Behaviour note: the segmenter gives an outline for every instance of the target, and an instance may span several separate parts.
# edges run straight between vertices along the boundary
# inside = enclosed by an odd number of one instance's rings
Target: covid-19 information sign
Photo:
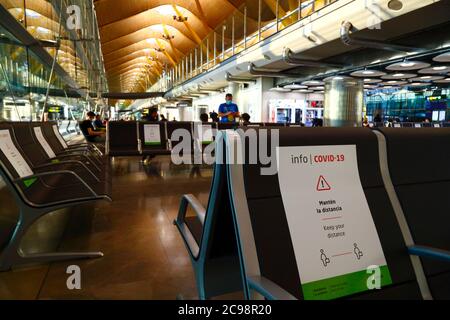
[[[385,257],[373,219],[362,186],[359,174],[356,149],[354,145],[333,146],[279,147],[277,151],[278,161],[279,183],[296,259],[305,300],[333,299],[369,290],[368,280],[371,275],[366,269],[377,267],[380,275],[380,285],[384,286],[392,283]]]

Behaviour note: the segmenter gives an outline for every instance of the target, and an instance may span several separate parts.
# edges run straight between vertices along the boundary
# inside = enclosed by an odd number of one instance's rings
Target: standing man
[[[221,118],[221,122],[224,123],[235,123],[237,118],[240,116],[239,109],[237,105],[233,103],[233,95],[229,93],[229,94],[226,95],[226,103],[220,105],[219,110],[219,117]]]
[[[211,118],[213,122],[219,122],[219,116],[215,111],[214,109],[213,112],[210,113],[210,118]]]

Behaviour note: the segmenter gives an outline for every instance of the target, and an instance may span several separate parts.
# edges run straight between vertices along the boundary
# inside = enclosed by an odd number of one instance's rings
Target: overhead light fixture
[[[415,78],[409,80],[412,82],[417,82],[426,81],[426,82],[430,81],[441,80],[445,78],[442,76],[422,76]]]
[[[364,83],[367,84],[374,84],[382,82],[382,80],[378,79],[372,79],[366,78],[368,79],[364,79]]]
[[[306,89],[309,87],[305,85],[294,84],[290,84],[292,85],[288,85],[284,86],[284,88],[293,90]]]
[[[433,81],[436,83],[441,84],[446,84],[450,83],[450,78],[447,78],[445,79]]]
[[[432,59],[435,61],[438,62],[450,62],[450,52],[446,52],[446,53],[439,55]]]
[[[173,18],[175,21],[180,22],[184,22],[188,21],[188,17],[174,15]]]
[[[291,92],[291,90],[289,89],[284,88],[280,87],[276,87],[274,88],[273,88],[269,91],[282,92]]]
[[[406,81],[402,81],[392,80],[390,81],[389,81],[381,83],[381,85],[386,86],[393,86],[404,85],[408,83]]]
[[[407,86],[418,87],[428,86],[432,85],[430,83],[420,82],[415,82],[411,83]]]
[[[412,67],[416,65],[416,63],[414,62],[404,62],[399,65],[402,67],[406,67],[404,68],[411,67]]]
[[[384,80],[392,80],[407,79],[417,77],[417,74],[411,73],[396,73],[394,74],[390,74],[380,77]]]
[[[419,73],[422,74],[439,74],[448,73],[450,70],[450,66],[434,66],[436,67],[427,68],[419,70]]]
[[[351,73],[351,76],[356,77],[365,77],[363,78],[370,77],[377,77],[386,75],[386,73],[381,71],[375,70],[369,70],[365,69],[367,70],[361,70]]]
[[[163,33],[162,38],[169,41],[174,39],[175,37],[174,35],[164,34]]]
[[[320,86],[324,85],[324,82],[315,80],[311,80],[309,81],[304,81],[302,84],[302,85],[307,86]]]
[[[426,68],[428,68],[431,64],[419,61],[414,61],[404,60],[403,62],[395,63],[390,65],[386,67],[387,70],[398,71],[416,70]]]

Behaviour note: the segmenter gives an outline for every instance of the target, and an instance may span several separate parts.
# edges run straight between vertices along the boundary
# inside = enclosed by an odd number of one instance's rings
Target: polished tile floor
[[[192,193],[206,205],[212,176],[212,169],[207,167],[201,169],[200,175],[189,166],[173,166],[169,157],[154,158],[149,165],[144,165],[139,158],[114,158],[112,162],[113,174],[113,203],[100,202],[93,206],[80,206],[68,211],[62,211],[46,216],[32,227],[23,242],[23,250],[27,252],[36,252],[52,250],[77,251],[102,251],[105,255],[102,259],[72,261],[17,269],[7,272],[0,273],[0,299],[176,299],[179,294],[187,299],[197,299],[197,294],[194,276],[189,258],[181,238],[172,222],[176,218],[180,197],[186,193]],[[0,247],[4,244],[10,233],[17,217],[15,206],[6,189],[0,187]],[[81,290],[68,290],[66,283],[68,276],[66,270],[69,265],[78,265],[81,269]]]

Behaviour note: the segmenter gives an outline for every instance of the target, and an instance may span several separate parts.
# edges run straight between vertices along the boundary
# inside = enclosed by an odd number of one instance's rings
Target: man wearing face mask
[[[221,122],[224,123],[235,123],[237,118],[240,116],[239,109],[237,105],[233,103],[233,95],[231,94],[227,94],[226,97],[226,103],[220,105],[219,110],[219,117],[221,118]]]

